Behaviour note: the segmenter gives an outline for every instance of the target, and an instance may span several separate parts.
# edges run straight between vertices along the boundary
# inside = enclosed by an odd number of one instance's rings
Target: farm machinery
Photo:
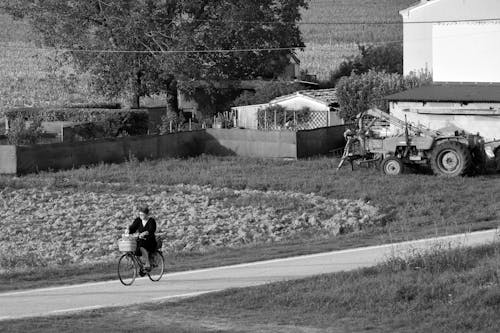
[[[338,171],[346,161],[350,161],[352,169],[355,164],[372,164],[380,168],[385,175],[397,175],[401,173],[408,167],[424,167],[431,170],[436,175],[450,177],[485,171],[490,160],[499,165],[500,143],[485,144],[484,139],[479,135],[470,134],[457,129],[451,133],[430,129],[420,125],[411,124],[378,109],[373,108],[358,114],[355,130],[347,130],[344,134],[347,142],[340,162],[337,169]]]

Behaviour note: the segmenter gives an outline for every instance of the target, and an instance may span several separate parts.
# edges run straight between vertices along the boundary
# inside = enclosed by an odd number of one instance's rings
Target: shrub
[[[169,108],[168,107],[166,114],[161,117],[161,124],[159,128],[159,133],[163,135],[164,134],[171,132],[175,132],[178,127],[179,123],[179,115],[174,111]]]
[[[26,145],[35,144],[41,139],[42,133],[41,124],[41,120],[37,119],[27,126],[28,125],[24,118],[20,117],[17,117],[10,121],[10,126],[9,131],[7,134],[8,143],[12,145]]]
[[[82,138],[90,139],[96,137],[91,135],[95,132],[97,137],[113,137],[123,135],[140,135],[147,134],[148,130],[148,113],[143,110],[117,109],[81,108],[20,108],[5,111],[5,115],[12,124],[12,120],[20,118],[32,121],[67,121],[81,123],[95,123],[92,125],[84,126],[80,129]]]
[[[161,123],[158,129],[159,133],[163,135],[167,133],[180,131],[189,130],[189,119],[187,119],[183,111],[176,112],[169,107],[165,115],[161,117]],[[197,121],[195,124],[195,119],[192,118],[191,129],[198,129],[202,127]]]
[[[384,111],[388,112],[388,103],[384,98],[385,96],[432,82],[429,73],[422,73],[419,75],[412,75],[405,77],[399,74],[394,73],[378,72],[370,70],[366,73],[360,75],[356,74],[346,77],[341,78],[338,83],[336,90],[340,111],[340,117],[347,121],[353,121],[357,114],[372,107],[376,107]]]

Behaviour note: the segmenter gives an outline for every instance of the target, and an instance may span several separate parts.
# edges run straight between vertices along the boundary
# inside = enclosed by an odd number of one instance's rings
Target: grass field
[[[47,192],[61,190],[71,193],[88,193],[88,197],[100,198],[101,194],[118,196],[138,193],[137,185],[154,195],[153,186],[165,186],[184,184],[239,190],[278,191],[309,193],[328,199],[362,200],[377,208],[384,216],[384,223],[364,228],[361,232],[348,233],[339,235],[300,233],[298,237],[262,243],[246,244],[230,248],[213,248],[208,251],[198,251],[171,253],[170,271],[258,260],[404,240],[497,227],[500,220],[497,195],[500,191],[500,179],[498,175],[449,179],[419,174],[407,174],[400,177],[387,177],[374,170],[359,169],[352,172],[347,167],[336,173],[334,169],[337,161],[327,158],[293,161],[257,159],[231,157],[227,158],[203,156],[198,158],[161,160],[146,162],[133,161],[119,165],[100,165],[93,167],[53,173],[43,173],[18,178],[0,177],[0,188],[45,188]],[[62,281],[70,283],[114,278],[114,260],[100,264],[89,275],[84,268],[73,265],[64,265],[34,269],[28,274],[21,272],[7,272],[0,275],[2,290],[57,284]],[[221,200],[230,206],[263,207],[262,196],[249,196],[242,201],[235,196],[225,199],[215,195],[210,200]],[[291,208],[285,204],[277,201],[270,204],[284,213]],[[120,183],[118,187],[107,188],[107,183]],[[71,214],[63,208],[62,214]],[[294,212],[299,205],[293,204]],[[10,239],[16,239],[14,234]]]
[[[500,271],[498,265],[500,258],[500,244],[468,249],[448,250],[444,248],[437,248],[405,258],[391,258],[384,264],[356,271],[325,275],[299,280],[241,289],[233,289],[173,303],[156,303],[120,308],[89,311],[80,314],[0,322],[0,330],[12,332],[70,332],[76,327],[83,332],[131,332],[139,330],[151,332],[360,332],[498,332],[500,328],[500,319],[498,315],[500,308]]]

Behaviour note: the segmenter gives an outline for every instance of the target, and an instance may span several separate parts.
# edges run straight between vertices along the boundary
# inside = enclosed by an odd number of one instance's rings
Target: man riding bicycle
[[[139,237],[137,241],[137,255],[142,255],[145,263],[144,268],[148,273],[151,269],[150,259],[149,254],[154,252],[157,246],[155,234],[156,228],[156,223],[155,219],[149,216],[149,209],[147,206],[139,207],[139,217],[137,217],[129,227],[128,230],[130,234],[138,233]]]

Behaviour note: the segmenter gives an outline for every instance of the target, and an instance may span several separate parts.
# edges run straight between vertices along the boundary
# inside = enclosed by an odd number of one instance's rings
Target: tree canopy
[[[344,59],[335,71],[330,74],[329,86],[334,86],[338,82],[340,78],[348,76],[352,74],[361,74],[366,73],[371,70],[381,72],[403,74],[403,50],[402,45],[388,43],[390,44],[374,45],[358,45],[359,54],[355,56]]]
[[[388,101],[383,98],[385,96],[431,83],[432,79],[430,72],[422,72],[405,76],[395,73],[378,72],[370,69],[368,72],[361,74],[353,74],[350,76],[345,76],[340,79],[336,87],[336,92],[340,109],[339,115],[343,119],[348,122],[354,121],[357,115],[361,112],[373,107],[376,107],[388,113],[389,109]]]
[[[98,89],[109,96],[118,96],[126,92],[138,104],[139,97],[167,90],[173,80],[199,80],[250,79],[258,76],[269,77],[283,69],[289,62],[289,48],[304,46],[297,23],[301,20],[300,9],[307,7],[307,0],[80,0],[0,0],[0,7],[15,17],[28,20],[36,32],[40,33],[42,43],[46,46],[64,49],[68,59],[74,62],[81,71],[90,72]]]

